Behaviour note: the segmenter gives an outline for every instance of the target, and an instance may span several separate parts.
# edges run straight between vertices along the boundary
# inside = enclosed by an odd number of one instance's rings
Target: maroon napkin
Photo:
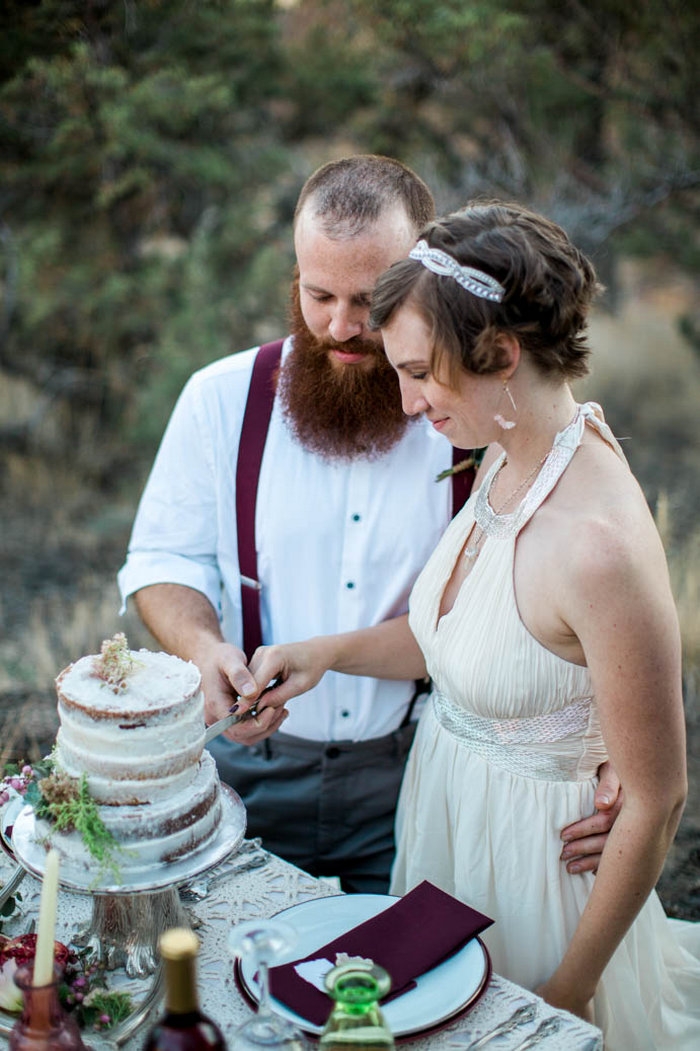
[[[335,964],[335,953],[342,953],[370,958],[389,973],[393,984],[388,999],[392,999],[415,985],[414,979],[439,964],[492,924],[492,920],[429,883],[424,881],[392,906],[305,956],[304,961],[326,958]],[[315,1025],[324,1024],[332,1007],[329,997],[297,974],[294,968],[301,960],[270,968],[270,987],[272,996]]]

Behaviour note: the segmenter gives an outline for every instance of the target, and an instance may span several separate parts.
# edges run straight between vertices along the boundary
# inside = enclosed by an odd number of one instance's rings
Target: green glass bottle
[[[325,979],[326,988],[335,1003],[320,1038],[319,1047],[324,1051],[385,1051],[394,1048],[394,1040],[378,1004],[379,1000],[389,991],[391,983],[388,973],[379,967],[354,963],[344,963],[329,971]]]

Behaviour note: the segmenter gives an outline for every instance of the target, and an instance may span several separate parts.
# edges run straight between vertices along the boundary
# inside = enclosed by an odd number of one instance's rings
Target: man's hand
[[[610,763],[606,762],[598,769],[599,780],[594,799],[596,810],[593,815],[568,826],[562,830],[561,837],[565,844],[561,854],[561,859],[566,862],[567,871],[572,874],[588,871],[596,873],[607,836],[621,810],[623,799],[623,793],[618,776]]]
[[[243,714],[252,707],[260,692],[253,676],[247,667],[246,657],[241,650],[223,640],[217,614],[206,596],[192,588],[175,584],[156,584],[144,588],[134,594],[137,608],[143,622],[164,649],[194,663],[200,670],[205,701],[205,722],[210,725],[235,710],[235,714]],[[277,706],[231,728],[224,735],[230,739],[248,745],[258,743],[276,731],[287,716],[283,707]]]
[[[259,690],[247,666],[244,653],[234,645],[224,642],[214,642],[192,657],[202,674],[202,683],[205,699],[205,722],[210,725],[230,713],[243,714],[254,706]],[[259,710],[256,716],[235,725],[225,732],[224,737],[241,744],[250,745],[258,743],[274,733],[289,714],[284,708],[270,706]]]

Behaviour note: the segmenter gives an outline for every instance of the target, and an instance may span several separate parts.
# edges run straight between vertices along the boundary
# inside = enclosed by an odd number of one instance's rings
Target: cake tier
[[[215,762],[206,750],[201,756],[194,779],[185,790],[156,803],[138,806],[100,807],[100,815],[105,825],[115,838],[125,854],[123,864],[141,867],[146,864],[173,861],[202,847],[216,834],[221,817],[220,784]]]
[[[187,789],[155,804],[98,807],[100,817],[119,845],[113,858],[121,874],[135,870],[147,869],[180,859],[206,847],[217,835],[222,815],[220,784],[214,760],[208,752],[203,752],[193,780]],[[41,819],[37,824],[37,831],[71,859],[71,863],[85,864],[86,868],[96,869],[98,864],[88,851],[81,836],[76,832],[58,834],[50,823]]]
[[[56,680],[60,725],[56,747],[56,762],[72,777],[86,776],[90,793],[98,803],[119,807],[169,801],[176,794],[187,789],[193,778],[204,743],[204,699],[200,688],[201,676],[196,666],[171,655],[142,650],[131,654],[135,661],[123,688],[110,685],[95,674],[93,656],[85,657],[65,669]]]

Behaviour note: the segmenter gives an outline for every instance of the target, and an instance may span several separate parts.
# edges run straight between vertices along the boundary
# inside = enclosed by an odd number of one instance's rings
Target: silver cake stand
[[[155,972],[158,963],[157,944],[160,934],[170,927],[190,924],[179,897],[177,888],[215,867],[236,850],[242,842],[246,826],[246,809],[237,793],[227,785],[222,785],[222,818],[215,838],[188,856],[140,869],[125,866],[123,876],[118,882],[111,870],[100,870],[96,862],[88,863],[70,845],[77,844],[76,833],[50,835],[50,827],[36,819],[33,808],[26,804],[15,817],[11,843],[13,853],[22,867],[39,878],[43,877],[48,847],[57,849],[60,857],[59,886],[65,891],[92,896],[92,913],[90,921],[72,940],[74,944],[90,948],[101,965],[110,971],[123,966],[129,978],[144,978]]]

